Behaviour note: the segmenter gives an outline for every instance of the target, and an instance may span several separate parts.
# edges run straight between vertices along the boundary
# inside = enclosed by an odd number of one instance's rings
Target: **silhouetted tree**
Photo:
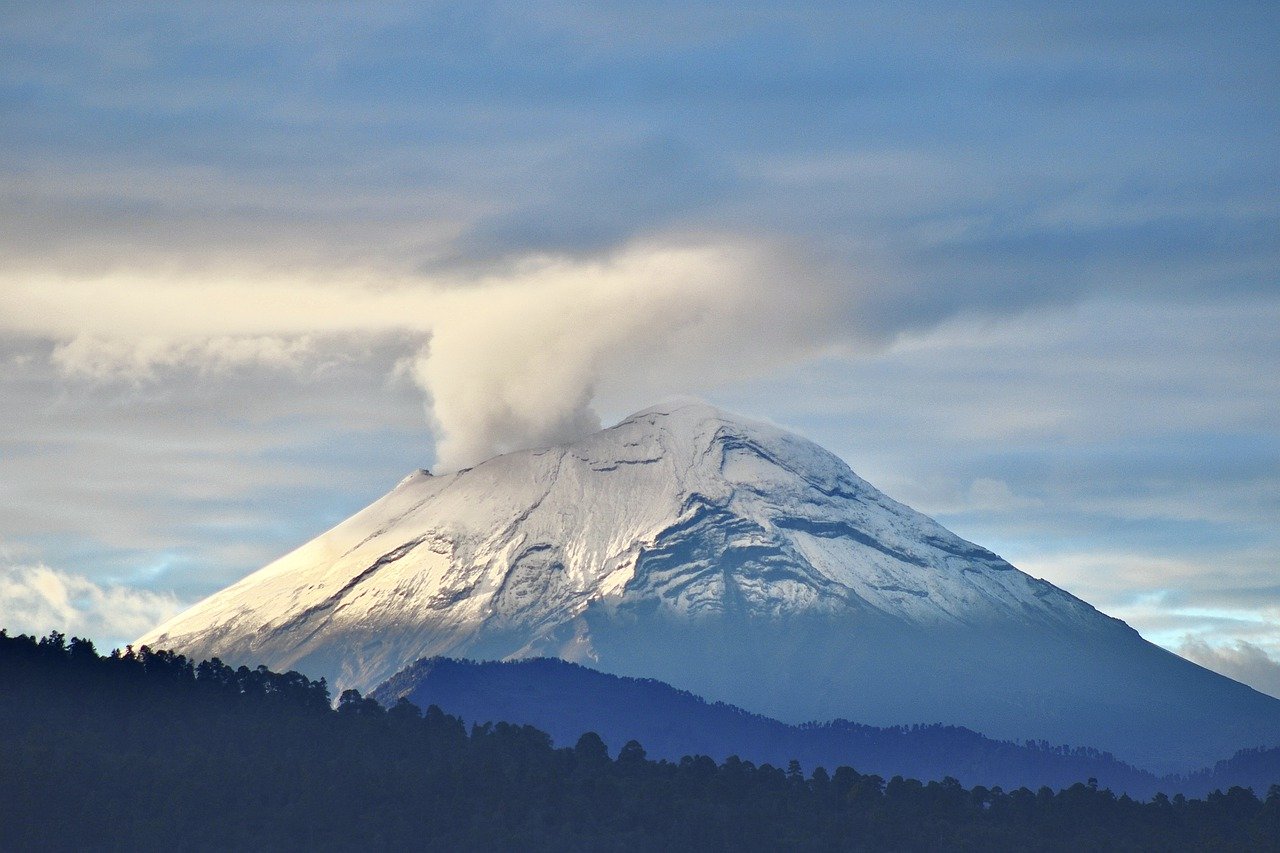
[[[626,742],[613,762],[601,736],[589,731],[570,749],[557,749],[545,731],[498,721],[471,728],[433,704],[424,713],[402,701],[389,709],[351,689],[331,708],[326,685],[297,674],[230,666],[145,648],[99,657],[88,642],[54,633],[40,640],[0,634],[0,849],[282,849],[565,850],[852,850],[1018,849],[1061,850],[1280,849],[1280,785],[1270,785],[1264,800],[1238,785],[1200,798],[1157,796],[1144,803],[1083,781],[1058,790],[966,788],[952,777],[926,783],[896,775],[890,782],[843,765],[830,774],[818,766],[806,780],[798,760],[783,768],[730,758],[719,764],[707,756],[687,756],[677,763],[649,761],[639,742]]]

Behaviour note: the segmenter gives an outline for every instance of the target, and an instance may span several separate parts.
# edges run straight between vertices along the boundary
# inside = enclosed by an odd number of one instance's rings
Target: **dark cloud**
[[[488,258],[543,252],[598,253],[627,240],[634,234],[669,229],[684,220],[700,223],[739,183],[728,164],[676,138],[658,136],[612,143],[606,140],[580,140],[531,167],[529,184],[535,188],[517,209],[481,218],[453,247],[454,257],[469,263]]]
[[[1003,314],[1104,292],[1162,296],[1266,291],[1280,253],[1275,145],[1280,109],[1267,94],[1280,79],[1268,39],[1280,16],[1260,4],[1214,15],[1205,8],[1117,4],[1069,10],[1056,4],[907,6],[890,15],[874,4],[809,4],[793,8],[644,4],[571,11],[557,4],[474,4],[462,10],[392,3],[352,10],[334,6],[304,17],[267,7],[193,3],[167,9],[114,3],[110,10],[39,17],[10,9],[0,73],[10,195],[0,205],[16,227],[32,212],[40,224],[13,232],[8,257],[40,256],[78,244],[116,255],[121,239],[136,252],[162,251],[281,255],[281,244],[297,245],[291,263],[346,261],[399,271],[490,261],[527,251],[600,252],[646,234],[684,228],[784,233],[846,265],[882,267],[888,275],[878,290],[858,289],[857,310],[889,333],[965,313]],[[757,167],[761,160],[826,163],[877,156],[898,157],[898,169],[785,186]],[[946,161],[921,176],[912,162]],[[71,186],[48,188],[58,170]]]

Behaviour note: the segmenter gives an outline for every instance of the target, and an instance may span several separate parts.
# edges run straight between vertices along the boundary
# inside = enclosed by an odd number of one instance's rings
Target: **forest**
[[[0,632],[0,850],[266,850],[325,849],[518,850],[1057,850],[1280,849],[1280,785],[1261,792],[1237,786],[1198,798],[1157,795],[1140,801],[1085,780],[1057,789],[964,787],[952,778],[931,782],[861,773],[855,768],[756,765],[732,756],[720,763],[701,755],[654,762],[635,740],[612,752],[596,733],[585,732],[572,747],[557,748],[543,730],[499,722],[469,727],[432,704],[424,711],[403,700],[389,708],[349,690],[333,706],[327,685],[298,674],[224,665],[146,648],[100,655],[91,642],[54,633],[40,639]]]
[[[529,658],[511,661],[473,661],[438,657],[421,659],[369,693],[387,706],[403,696],[422,708],[435,703],[467,722],[505,721],[532,725],[550,734],[557,745],[572,745],[581,733],[593,730],[614,748],[633,738],[643,743],[650,757],[678,761],[682,756],[704,754],[721,761],[731,755],[786,765],[794,757],[805,767],[850,765],[863,773],[941,781],[949,775],[967,786],[1061,788],[1092,777],[1116,792],[1147,800],[1159,791],[1203,797],[1216,788],[1248,787],[1265,792],[1280,776],[1280,747],[1243,749],[1214,765],[1193,772],[1159,777],[1097,749],[1035,741],[1013,742],[990,738],[967,728],[934,722],[879,728],[842,719],[791,725],[723,703],[710,701],[657,680],[620,677],[554,658]]]

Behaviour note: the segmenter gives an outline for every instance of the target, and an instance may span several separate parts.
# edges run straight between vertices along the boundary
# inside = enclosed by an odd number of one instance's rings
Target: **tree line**
[[[54,633],[40,639],[0,632],[0,850],[293,850],[297,849],[544,850],[875,850],[1028,849],[1055,850],[1280,849],[1280,785],[1261,793],[1238,786],[1197,799],[1159,795],[1142,802],[1084,781],[1059,790],[965,787],[951,778],[929,783],[860,773],[855,768],[756,765],[733,756],[719,763],[702,755],[654,762],[634,740],[612,753],[598,735],[587,732],[570,748],[556,748],[546,732],[500,722],[468,727],[433,704],[424,711],[405,701],[388,708],[350,689],[332,706],[327,685],[296,673],[237,667],[144,648],[99,655],[91,642]]]
[[[1251,773],[1228,762],[1191,780],[1155,775],[1122,762],[1110,753],[1087,747],[1054,746],[1045,741],[1017,743],[992,739],[966,728],[939,724],[879,727],[843,720],[791,725],[720,702],[710,702],[660,681],[617,676],[558,659],[538,658],[509,661],[474,661],[438,657],[421,659],[380,685],[371,695],[388,705],[403,696],[423,708],[435,703],[470,722],[498,719],[531,724],[549,733],[557,744],[572,744],[583,731],[595,731],[615,746],[633,737],[644,744],[650,756],[677,761],[685,754],[705,754],[720,760],[734,754],[782,764],[795,757],[806,767],[846,764],[864,772],[938,780],[950,775],[969,785],[1061,788],[1092,777],[1116,791],[1147,799],[1160,790],[1201,796],[1217,787],[1255,784],[1258,778],[1280,779],[1280,760],[1269,754],[1248,755]]]

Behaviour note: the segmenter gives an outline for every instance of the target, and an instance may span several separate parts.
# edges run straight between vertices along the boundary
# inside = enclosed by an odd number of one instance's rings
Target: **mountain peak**
[[[861,490],[870,488],[837,457],[812,442],[771,423],[738,415],[695,398],[680,397],[634,412],[614,426],[584,438],[570,446],[571,451],[606,464],[609,458],[625,463],[639,456],[670,455],[676,478],[688,491],[696,491],[700,486],[718,493],[725,487],[748,485],[759,490],[761,476],[777,485],[778,469],[789,472],[812,486]],[[705,479],[701,484],[689,481],[699,476]],[[748,457],[753,464],[743,464]]]
[[[696,398],[681,397],[636,411],[613,426],[587,436],[568,446],[573,449],[582,448],[597,452],[607,452],[609,448],[623,448],[621,455],[627,455],[625,448],[641,446],[662,447],[672,451],[706,451],[716,442],[728,436],[745,437],[751,436],[766,440],[774,439],[783,433],[777,427],[732,413]]]
[[[597,653],[590,637],[577,630],[588,614],[646,609],[677,619],[721,618],[769,619],[856,614],[865,622],[955,626],[1008,618],[1055,626],[1109,623],[1089,606],[1043,582],[1030,579],[1000,559],[878,492],[832,454],[793,433],[723,411],[700,400],[678,399],[640,410],[616,425],[566,445],[505,454],[449,476],[413,473],[387,496],[339,526],[158,629],[139,642],[161,643],[236,636],[233,648],[280,651],[273,665],[293,665],[322,650],[336,683],[368,688],[419,655],[470,653],[504,657],[544,654],[591,660]],[[364,649],[338,652],[326,638],[368,634],[375,625],[396,626]]]
[[[706,422],[718,422],[729,425],[740,425],[745,428],[764,425],[759,422],[727,411],[701,399],[689,396],[677,396],[652,405],[633,413],[622,420],[616,427],[632,422],[646,421],[655,425],[659,423],[668,424],[677,429],[687,429]]]
[[[368,690],[422,656],[500,659],[546,656],[584,662],[617,674],[659,678],[683,688],[794,722],[840,716],[885,724],[940,719],[985,730],[984,720],[1009,724],[1014,708],[1050,701],[1039,684],[1062,647],[1106,662],[1111,644],[1143,643],[1133,630],[877,491],[837,457],[799,435],[692,400],[676,400],[641,410],[610,427],[568,444],[506,454],[449,475],[416,472],[381,499],[328,532],[159,627],[137,643],[326,677],[335,687]],[[1129,675],[1103,683],[1084,681],[1107,693],[1124,688]],[[1045,736],[1046,730],[1005,728],[1001,736]],[[1078,742],[1109,745],[1092,737],[1065,737]],[[1051,731],[1070,731],[1069,719]]]

